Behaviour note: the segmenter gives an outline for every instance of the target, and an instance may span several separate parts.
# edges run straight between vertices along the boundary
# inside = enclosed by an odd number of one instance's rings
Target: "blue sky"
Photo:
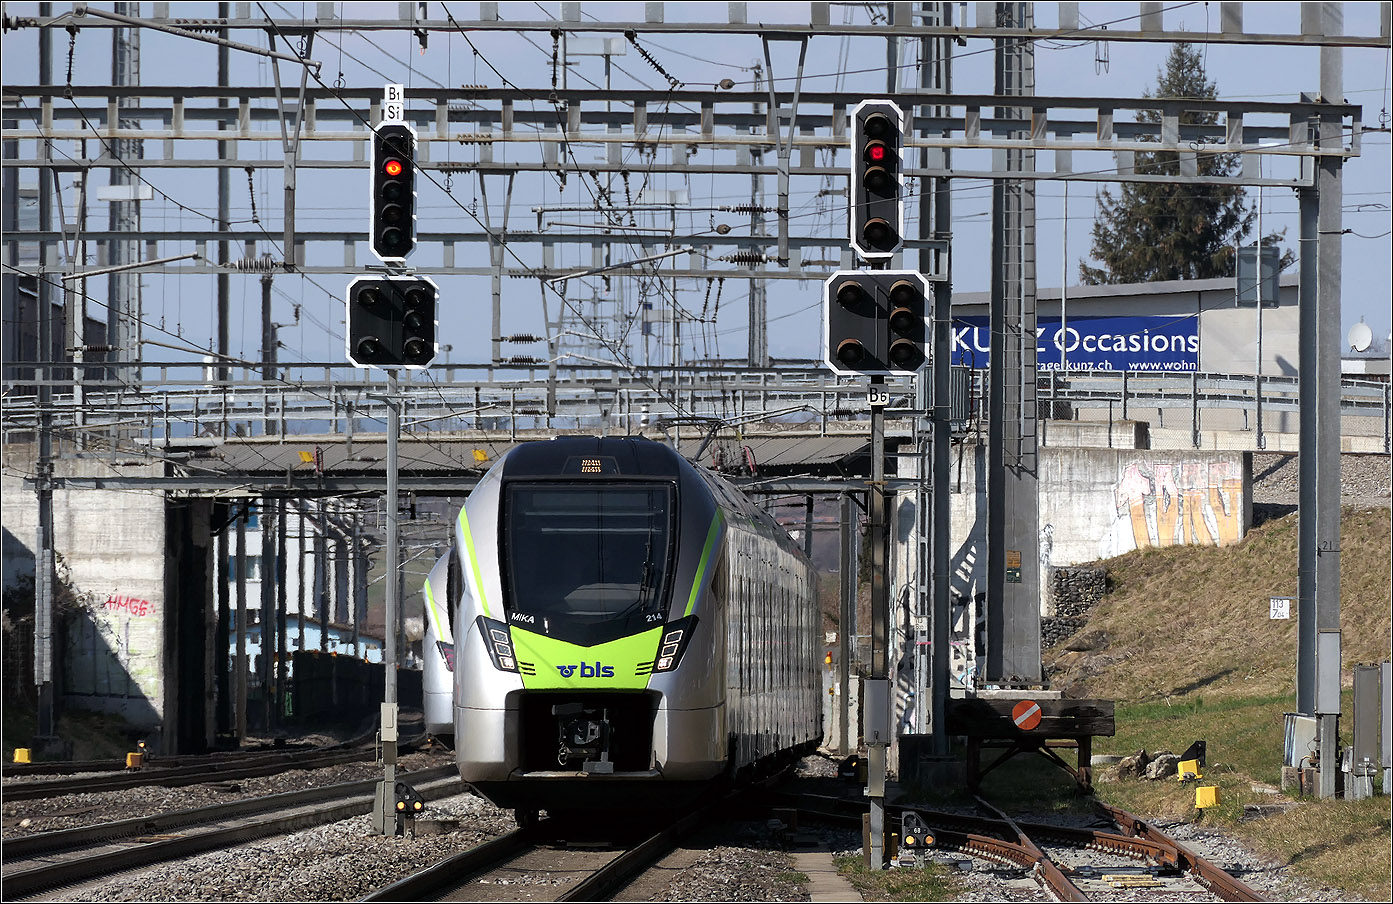
[[[424,53],[409,34],[324,32],[313,50],[331,83],[340,71],[349,86],[376,87],[389,80],[414,85],[501,84],[489,64],[519,86],[546,89],[551,83],[550,35],[473,32],[477,56],[460,34],[433,32]],[[1363,156],[1345,166],[1343,328],[1365,319],[1380,339],[1389,331],[1390,134],[1383,132],[1363,136]],[[1153,86],[1169,45],[1043,41],[1037,48],[1037,94],[1130,97]],[[1208,45],[1205,64],[1223,99],[1289,101],[1318,88],[1318,49]],[[276,277],[275,320],[289,322],[292,304],[302,305],[301,326],[282,329],[283,361],[343,359],[341,291],[351,277]],[[1096,184],[1071,185],[1067,213],[1068,249],[1063,248],[1065,217],[1062,183],[1041,182],[1038,199],[1038,280],[1041,287],[1058,286],[1066,270],[1072,285],[1090,246]],[[747,87],[764,52],[757,37],[657,36],[639,39],[668,73],[690,85],[711,85],[727,77]],[[872,97],[885,92],[884,40],[821,37],[810,43],[805,90],[856,90]],[[202,348],[211,335],[212,278],[147,276],[144,281],[147,322]],[[963,293],[988,289],[989,187],[961,179],[954,187],[955,289]],[[487,358],[488,279],[442,279],[441,342],[453,345],[450,361],[483,361]],[[820,282],[770,282],[770,346],[775,356],[817,356]],[[363,172],[302,173],[297,223],[304,229],[335,228],[366,218]],[[214,85],[216,53],[207,45],[146,30],[141,37],[145,85]],[[688,329],[687,356],[740,357],[746,345],[745,282],[728,279],[718,321]],[[1389,105],[1389,51],[1345,49],[1345,98],[1364,107],[1364,125],[1376,127]],[[593,205],[586,179],[571,177],[564,188],[549,176],[519,184],[512,223],[534,227],[533,205]],[[421,187],[420,213],[425,230],[474,225],[462,208],[478,201],[472,178],[457,176],[451,199],[432,184]],[[255,275],[233,277],[233,353],[254,356],[259,342],[259,288]],[[150,169],[147,179],[189,208],[216,213],[213,176]],[[107,30],[87,29],[76,40],[74,84],[110,83],[110,41]],[[652,187],[689,190],[694,207],[748,202],[749,178],[714,180],[670,177]],[[975,40],[957,51],[953,86],[960,93],[992,92],[992,55],[988,42]],[[796,180],[791,206],[795,215],[832,235],[845,235],[845,211],[816,196],[812,180]],[[30,84],[37,79],[37,32],[28,29],[3,35],[5,84]],[[504,333],[542,331],[537,288],[507,279]],[[1244,4],[1247,31],[1299,32],[1299,4]],[[1167,5],[1166,28],[1199,32],[1218,29],[1218,3],[1180,3]],[[259,171],[255,180],[257,212],[273,237],[280,238],[280,170]],[[1290,244],[1297,236],[1296,197],[1283,188],[1264,194],[1264,232],[1286,228]],[[630,48],[615,60],[614,87],[663,87],[663,79]],[[1081,22],[1131,27],[1138,4],[1082,3]],[[273,77],[266,59],[233,52],[233,83],[270,85]],[[807,4],[748,4],[752,21],[807,22]],[[157,198],[143,206],[146,225],[196,224],[202,219]],[[1377,3],[1346,3],[1346,33],[1378,34]],[[581,4],[585,15],[605,20],[642,19],[643,3]],[[560,13],[558,3],[502,3],[504,19],[533,20]],[[668,3],[668,21],[725,15],[725,4]],[[601,59],[581,56],[569,75],[572,87],[604,82]],[[474,17],[476,2],[430,3],[432,19]],[[316,3],[266,3],[265,10],[277,18],[314,17]],[[706,285],[693,281],[678,285],[679,303],[694,313],[703,308]],[[774,43],[774,76],[793,75],[797,44]],[[234,220],[250,216],[248,193],[239,173],[234,182]],[[56,78],[64,78],[69,36],[60,30],[53,41]],[[177,16],[214,16],[214,3],[178,4]],[[832,6],[832,17],[866,21],[865,5]],[[281,156],[278,143],[247,143],[242,153]],[[1053,26],[1057,14],[1052,4],[1036,5],[1037,25]],[[337,4],[351,18],[376,14],[367,4]],[[707,226],[714,214],[695,210],[679,222]],[[976,4],[954,4],[954,15],[974,20]],[[10,14],[35,13],[38,4],[6,4]],[[589,266],[589,255],[573,251],[561,262]],[[264,45],[264,36],[244,31],[233,38]],[[458,261],[483,260],[479,252],[460,248]],[[427,264],[439,253],[425,248],[412,261]],[[93,206],[93,223],[105,225],[105,205]],[[176,351],[146,349],[149,357],[181,357]],[[365,244],[358,245],[359,264],[372,261]],[[453,159],[471,159],[467,150],[452,145]],[[766,184],[766,204],[776,197],[773,179]],[[105,281],[94,281],[92,294],[101,299]],[[147,338],[181,341],[147,330]]]

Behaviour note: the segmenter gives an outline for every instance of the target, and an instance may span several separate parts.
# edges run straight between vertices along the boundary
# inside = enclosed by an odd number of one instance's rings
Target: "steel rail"
[[[996,813],[998,817],[1016,836],[1016,843],[1035,858],[1035,870],[1039,878],[1060,900],[1071,901],[1086,901],[1087,897],[1060,869],[1046,853],[1040,850],[1016,822],[1006,813],[979,796],[976,798],[979,805]]]
[[[188,857],[210,850],[228,847],[269,836],[282,834],[370,813],[375,802],[372,794],[363,794],[351,799],[291,814],[283,814],[219,829],[193,833],[105,852],[94,852],[25,870],[6,870],[4,878],[6,900],[27,896],[163,861]],[[434,790],[461,794],[466,788],[457,778],[435,784]]]
[[[1102,850],[1180,870],[1225,901],[1255,902],[1264,900],[1251,887],[1134,815],[1099,802],[1095,805],[1128,834],[1026,822],[1017,823],[988,803],[1002,818],[989,818],[900,806],[889,807],[891,813],[913,808],[934,830],[936,846],[1011,863],[1037,871],[1040,880],[1063,900],[1087,900],[1077,888],[1030,840],[1031,836],[1055,838],[1069,845]],[[858,802],[838,797],[799,795],[828,809],[819,809],[800,804],[800,811],[812,817],[845,821],[857,820],[866,807]],[[1000,836],[1015,835],[1016,841]]]
[[[537,827],[524,827],[494,839],[479,846],[457,854],[373,892],[360,900],[367,901],[420,901],[431,900],[445,889],[457,887],[464,879],[515,859],[518,854],[537,844],[541,836]]]
[[[558,901],[596,901],[608,899],[672,849],[678,840],[723,806],[752,791],[765,791],[783,776],[781,772],[749,787],[736,789],[703,806],[667,823],[664,827],[635,845],[631,846],[559,896]],[[505,864],[547,837],[549,819],[532,826],[525,827],[442,861],[380,889],[361,899],[365,901],[430,901],[447,889],[456,888],[466,879]]]
[[[680,838],[711,815],[725,800],[712,803],[675,821],[617,857],[568,890],[557,899],[561,901],[594,901],[607,900],[641,873],[672,850]]]
[[[177,828],[231,817],[302,806],[329,800],[373,793],[380,777],[269,795],[149,816],[138,817],[6,839],[0,854],[4,861],[22,860],[54,852],[135,836],[161,834]],[[457,767],[450,765],[408,773],[413,782],[424,783],[452,777]]]
[[[1133,814],[1102,802],[1094,802],[1098,808],[1131,835],[1172,849],[1179,868],[1189,873],[1191,877],[1225,901],[1255,902],[1264,900],[1257,892],[1235,877]]]
[[[6,784],[3,790],[6,801],[28,800],[80,793],[96,793],[152,785],[175,787],[241,778],[251,778],[276,774],[291,769],[313,769],[372,759],[376,752],[370,748],[307,755],[269,754],[220,766],[209,764],[190,765],[166,769],[154,768],[127,773],[81,778]]]
[[[65,775],[96,772],[119,772],[127,768],[122,760],[104,759],[80,761],[43,761],[24,763],[6,763],[0,766],[0,777],[7,778],[38,775]],[[257,755],[273,751],[265,750],[251,750],[241,753],[230,753],[220,754],[159,756],[156,763],[147,756],[146,762],[151,768],[178,767],[199,764],[207,765],[227,761],[229,757]],[[279,752],[307,749],[305,747],[279,748]]]

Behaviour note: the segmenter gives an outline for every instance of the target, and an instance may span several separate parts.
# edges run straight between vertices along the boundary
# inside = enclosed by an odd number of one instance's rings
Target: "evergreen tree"
[[[1093,227],[1092,258],[1103,264],[1099,268],[1080,262],[1081,283],[1091,285],[1234,276],[1235,269],[1234,245],[1244,243],[1255,225],[1256,213],[1245,206],[1245,190],[1237,186],[1158,181],[1121,183],[1120,198],[1105,189],[1098,194],[1099,213]],[[1148,91],[1146,98],[1217,98],[1216,85],[1205,77],[1202,54],[1187,42],[1173,45],[1164,71],[1159,71],[1155,95]],[[1173,151],[1136,152],[1136,173],[1179,176],[1180,155]],[[1207,152],[1203,147],[1198,154],[1197,171],[1200,175],[1231,176],[1239,169],[1239,155]],[[1216,113],[1185,111],[1180,116],[1181,124],[1213,124],[1219,119]],[[1141,121],[1159,123],[1161,112],[1146,109],[1139,114]],[[1264,244],[1278,244],[1286,230],[1266,235]],[[1283,269],[1295,259],[1289,249],[1282,254]]]

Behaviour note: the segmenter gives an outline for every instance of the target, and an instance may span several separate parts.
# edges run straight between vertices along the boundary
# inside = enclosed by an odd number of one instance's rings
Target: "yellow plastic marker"
[[[31,762],[31,752],[30,748],[14,748],[14,763],[24,763],[26,764]]]
[[[1177,767],[1177,781],[1196,780],[1202,777],[1198,758],[1189,760],[1180,761]]]
[[[1218,791],[1217,786],[1201,786],[1196,788],[1196,808],[1201,809],[1218,805]]]
[[[143,759],[143,753],[129,752],[126,758],[126,769],[136,769],[141,768]]]

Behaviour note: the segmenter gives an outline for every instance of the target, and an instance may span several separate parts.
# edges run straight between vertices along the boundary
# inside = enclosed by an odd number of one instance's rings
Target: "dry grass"
[[[1388,799],[1383,796],[1360,801],[1329,801],[1316,806],[1304,806],[1290,812],[1239,826],[1237,831],[1252,848],[1280,862],[1290,863],[1303,874],[1325,879],[1336,878],[1341,889],[1373,901],[1390,901],[1390,824]]]
[[[1078,696],[1099,696],[1124,701],[1163,700],[1200,692],[1209,697],[1291,694],[1294,686],[1297,621],[1294,603],[1291,620],[1269,619],[1269,596],[1297,597],[1297,515],[1290,515],[1253,529],[1239,545],[1226,548],[1175,547],[1139,550],[1106,562],[1114,591],[1095,609],[1085,633],[1092,638],[1094,649],[1084,652],[1052,651],[1048,658],[1055,684]],[[1383,660],[1389,656],[1390,618],[1390,509],[1350,507],[1343,512],[1341,547],[1341,608],[1345,666]]]
[[[1141,550],[1106,562],[1114,590],[1095,610],[1079,638],[1089,650],[1051,650],[1046,658],[1054,684],[1075,695],[1116,699],[1118,736],[1096,741],[1095,752],[1128,754],[1139,750],[1180,752],[1195,739],[1207,740],[1209,764],[1203,782],[1219,787],[1220,806],[1200,812],[1194,808],[1194,785],[1173,781],[1110,781],[1099,775],[1098,796],[1152,818],[1191,819],[1221,826],[1244,839],[1257,852],[1289,866],[1298,873],[1364,900],[1389,900],[1390,821],[1387,796],[1359,802],[1307,800],[1283,815],[1242,822],[1243,804],[1288,799],[1260,789],[1280,782],[1283,712],[1293,709],[1297,620],[1271,621],[1268,597],[1297,595],[1297,515],[1292,515],[1257,527],[1238,545],[1224,549],[1187,547]],[[1341,618],[1346,687],[1350,685],[1349,666],[1388,659],[1390,648],[1390,509],[1346,507],[1341,516]],[[1349,741],[1349,691],[1341,731]]]

